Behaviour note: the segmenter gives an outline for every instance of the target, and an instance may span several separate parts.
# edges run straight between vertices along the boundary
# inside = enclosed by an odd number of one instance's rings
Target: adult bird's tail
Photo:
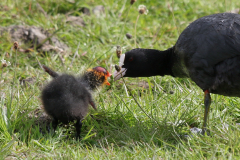
[[[59,75],[55,72],[46,66],[44,65],[42,65],[42,67],[45,71],[46,72],[51,76],[54,78],[58,77]]]

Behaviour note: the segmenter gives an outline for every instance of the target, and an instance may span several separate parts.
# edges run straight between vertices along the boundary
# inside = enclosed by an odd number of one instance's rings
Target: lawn
[[[138,0],[131,6],[129,0],[40,0],[36,1],[30,0],[0,0],[0,29],[15,25],[28,26],[35,26],[46,30],[68,46],[68,50],[62,52],[54,51],[44,52],[36,47],[29,50],[30,44],[18,42],[22,50],[14,50],[13,43],[10,33],[2,32],[0,39],[0,59],[12,63],[6,67],[1,66],[0,93],[0,159],[119,159],[240,159],[240,126],[236,124],[240,122],[240,98],[212,95],[212,102],[208,125],[211,136],[205,136],[191,133],[190,128],[196,127],[201,128],[203,120],[204,107],[203,103],[204,93],[189,79],[174,78],[169,76],[142,78],[125,78],[126,84],[129,88],[141,107],[140,108],[124,87],[122,79],[114,83],[113,79],[108,79],[112,86],[104,86],[93,94],[98,110],[90,110],[88,115],[83,121],[83,126],[80,141],[76,141],[74,137],[75,130],[73,125],[58,127],[55,134],[42,132],[39,116],[43,111],[40,97],[42,89],[52,78],[40,68],[38,61],[52,68],[59,73],[68,73],[76,75],[82,74],[86,69],[98,66],[103,66],[111,73],[115,70],[113,65],[119,63],[116,54],[116,46],[120,45],[124,52],[137,47],[164,50],[174,45],[179,35],[188,24],[200,17],[221,12],[233,11],[240,8],[240,0]],[[84,22],[83,26],[72,24],[66,21],[69,16],[81,17]],[[142,4],[148,8],[148,14],[139,15],[137,7]],[[92,9],[99,5],[104,6],[104,12],[93,13]],[[126,38],[126,33],[132,34],[131,40]],[[83,10],[87,8],[91,11],[89,15]]]

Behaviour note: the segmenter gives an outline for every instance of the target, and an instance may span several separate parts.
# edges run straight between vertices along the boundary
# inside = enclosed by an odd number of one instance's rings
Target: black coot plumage
[[[103,84],[110,85],[110,84],[107,80],[108,77],[111,76],[105,68],[101,67],[96,67],[92,69],[87,70],[87,71],[84,75],[80,77],[76,77],[68,74],[64,74],[60,75],[55,72],[49,68],[43,65],[42,68],[54,78],[49,84],[48,83],[42,91],[42,95],[41,96],[44,108],[47,114],[51,116],[53,120],[52,125],[55,130],[59,122],[66,124],[72,121],[77,120],[75,125],[76,129],[76,137],[79,138],[81,130],[82,124],[81,120],[87,115],[89,103],[96,110],[96,106],[93,100],[91,93],[95,89]]]
[[[240,97],[240,15],[231,13],[219,13],[200,18],[193,22],[182,32],[174,46],[164,51],[162,51],[151,49],[133,49],[120,56],[120,65],[122,68],[120,72],[115,72],[115,80],[120,78],[121,74],[125,77],[146,77],[160,75],[160,76],[169,75],[176,77],[183,77],[190,78],[205,92],[205,98],[204,102],[205,106],[205,110],[203,128],[203,134],[205,133],[208,114],[211,101],[210,93],[220,94],[220,95]]]

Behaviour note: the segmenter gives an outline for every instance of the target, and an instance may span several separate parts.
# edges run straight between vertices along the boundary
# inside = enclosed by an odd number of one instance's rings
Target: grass
[[[38,2],[47,14],[47,16],[37,8],[37,1],[27,0],[23,2],[19,0],[1,0],[0,5],[0,26],[21,25],[32,25],[41,27],[54,33],[57,29],[56,36],[69,46],[72,51],[63,55],[64,65],[62,64],[58,54],[50,53],[45,55],[36,51],[25,53],[15,52],[12,48],[13,43],[8,33],[0,36],[0,58],[11,62],[11,66],[1,69],[0,92],[1,97],[0,106],[0,157],[4,158],[33,159],[159,159],[240,159],[240,128],[236,123],[240,122],[240,115],[239,98],[233,98],[216,95],[212,95],[212,102],[208,127],[211,132],[211,136],[193,135],[189,132],[189,127],[197,127],[201,128],[202,124],[204,108],[203,103],[203,93],[191,80],[174,78],[169,76],[133,79],[125,78],[127,84],[138,101],[150,118],[140,109],[131,96],[127,96],[121,80],[117,82],[110,81],[111,85],[103,88],[93,95],[97,104],[98,111],[91,110],[89,114],[85,119],[80,142],[75,141],[73,135],[74,130],[73,126],[63,127],[58,128],[55,135],[47,134],[43,135],[39,131],[39,126],[34,123],[37,118],[29,118],[35,110],[41,108],[40,93],[43,87],[51,78],[39,68],[36,56],[41,63],[53,68],[57,71],[77,74],[81,73],[88,68],[100,65],[113,72],[113,65],[118,62],[115,51],[117,45],[123,46],[123,52],[135,48],[135,24],[138,14],[137,7],[141,4],[146,5],[149,11],[148,15],[141,15],[138,20],[136,32],[137,47],[147,48],[166,49],[174,45],[180,33],[189,23],[198,18],[206,15],[233,10],[240,7],[238,0],[204,0],[200,1],[194,0],[175,1],[139,0],[130,7],[130,0],[104,0],[100,1],[94,0],[80,1],[54,0],[42,0]],[[79,7],[87,7],[91,9],[97,5],[105,5],[105,16],[98,17],[94,15],[88,16],[79,11]],[[82,17],[86,23],[86,27],[75,27],[65,22],[67,13]],[[34,78],[35,82],[31,85],[25,87],[18,81],[26,78]],[[79,43],[78,55],[87,52],[85,56],[76,56],[72,68],[70,64]],[[147,89],[138,86],[143,80],[151,86]],[[126,32],[132,34],[133,38],[129,40],[125,37]],[[229,129],[226,129],[225,124],[229,124]],[[192,135],[188,138],[183,135]],[[9,57],[5,55],[9,52]]]

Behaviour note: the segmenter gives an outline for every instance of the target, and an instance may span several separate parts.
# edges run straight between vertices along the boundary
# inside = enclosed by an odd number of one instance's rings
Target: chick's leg
[[[81,120],[77,120],[76,125],[75,123],[76,131],[76,139],[79,139],[80,137],[81,130],[82,126],[82,124]]]
[[[53,117],[52,126],[54,130],[54,133],[58,125],[58,119],[54,118]]]

